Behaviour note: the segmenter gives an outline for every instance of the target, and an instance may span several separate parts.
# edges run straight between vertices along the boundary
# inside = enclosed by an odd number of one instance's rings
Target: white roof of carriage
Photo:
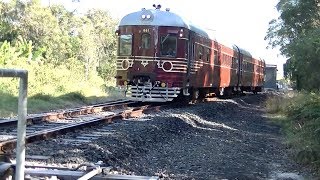
[[[206,37],[217,41],[217,40],[214,34],[209,29],[208,31],[201,28],[193,24],[189,21],[178,15],[169,11],[163,11],[159,9],[151,9],[147,10],[145,9],[141,9],[143,10],[139,11],[128,14],[122,18],[118,26],[137,25],[163,26],[182,27],[183,27],[195,32],[204,37]],[[218,42],[231,48],[237,49],[234,44],[227,42],[229,43],[227,43],[223,41],[222,42],[218,40]],[[249,56],[251,56],[251,54],[247,51],[241,48],[239,48],[240,52]],[[146,18],[149,14],[151,18]],[[144,19],[141,17],[144,15]]]
[[[181,27],[189,29],[205,37],[212,38],[210,39],[216,39],[212,37],[211,37],[209,33],[202,29],[194,25],[187,20],[176,14],[169,11],[162,11],[159,9],[151,9],[149,10],[143,9],[140,11],[134,12],[127,15],[122,18],[119,24],[119,26],[133,25],[141,25],[162,26],[168,26]],[[145,16],[150,15],[149,19],[146,18],[142,19],[143,14]]]

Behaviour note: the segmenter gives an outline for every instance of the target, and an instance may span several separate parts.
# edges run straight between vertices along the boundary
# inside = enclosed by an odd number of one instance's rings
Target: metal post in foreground
[[[17,138],[16,159],[16,164],[15,179],[18,180],[23,180],[24,178],[25,162],[25,147],[26,129],[27,107],[27,95],[28,75],[28,71],[26,70],[4,69],[0,69],[0,77],[19,77],[20,79],[19,91],[18,110],[18,125]]]

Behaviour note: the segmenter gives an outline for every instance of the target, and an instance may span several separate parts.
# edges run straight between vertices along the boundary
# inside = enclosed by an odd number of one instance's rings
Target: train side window
[[[128,56],[132,54],[132,35],[120,35],[119,38],[119,55],[126,56]]]
[[[176,57],[177,47],[177,37],[176,37],[173,35],[167,34],[166,36],[162,36],[161,39],[161,45],[160,49],[161,48],[160,52],[162,56],[165,56]]]
[[[210,62],[211,58],[211,49],[206,48],[208,49],[206,49],[206,53],[207,57],[206,55],[207,59],[206,57],[207,62]]]
[[[145,49],[149,49],[151,44],[151,35],[148,33],[143,33],[141,36],[141,47]]]
[[[234,66],[234,68],[237,68],[238,66],[238,61],[234,56],[232,59]]]
[[[215,49],[214,51],[214,64],[217,65],[218,63],[218,53]]]
[[[200,60],[203,60],[204,47],[200,45],[199,46],[199,55],[198,55]]]
[[[226,56],[227,55],[223,54],[222,55],[221,65],[226,65]]]
[[[195,49],[196,45],[194,43],[192,46],[193,49],[192,50],[193,56],[192,54],[192,59],[195,60],[195,56],[196,56],[195,52],[196,48]]]

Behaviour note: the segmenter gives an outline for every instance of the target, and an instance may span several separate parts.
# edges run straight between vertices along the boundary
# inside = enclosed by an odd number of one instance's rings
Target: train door
[[[135,82],[142,81],[141,79],[143,79],[143,81],[153,81],[155,80],[155,76],[151,76],[150,73],[157,70],[157,64],[154,60],[154,54],[155,50],[154,41],[154,34],[153,27],[149,26],[139,26],[133,28],[133,51],[132,55],[133,63],[130,69],[128,69],[128,73],[132,76],[127,78],[136,80],[135,81]]]
[[[154,50],[153,46],[154,38],[154,29],[151,27],[144,27],[139,30],[139,32],[138,37],[135,37],[136,41],[137,44],[139,45],[138,48],[136,55],[136,56],[144,58],[153,58],[154,56]]]
[[[193,77],[195,73],[194,65],[195,53],[194,33],[190,32],[189,35],[187,43],[187,53],[188,51],[187,60],[188,61],[187,68],[187,81],[189,84],[189,86],[194,86],[194,82],[191,80],[195,79]]]
[[[233,50],[236,50],[236,55],[235,55],[237,62],[237,66],[238,64],[237,69],[237,90],[240,91],[240,89],[242,82],[242,76],[243,72],[242,63],[242,58],[243,58],[240,50],[238,46],[234,45],[235,49]]]
[[[214,55],[213,58],[214,56],[213,62],[214,66],[213,71],[213,81],[212,86],[215,88],[219,88],[220,86],[220,80],[221,82],[220,74],[221,60],[220,62],[221,49],[219,44],[215,41],[214,42],[214,52],[213,50]]]

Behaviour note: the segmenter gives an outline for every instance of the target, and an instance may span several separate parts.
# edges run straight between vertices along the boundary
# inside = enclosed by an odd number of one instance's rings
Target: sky
[[[141,10],[141,8],[151,9],[153,4],[161,4],[163,10],[170,7],[170,11],[180,15],[197,25],[214,33],[218,41],[233,43],[244,49],[248,50],[254,57],[265,59],[267,64],[276,64],[278,67],[278,73],[281,77],[283,71],[282,68],[282,64],[285,63],[285,59],[277,49],[265,48],[268,46],[268,42],[264,40],[268,27],[269,22],[273,19],[278,18],[279,14],[275,7],[279,0],[41,0],[45,4],[53,4],[55,3],[62,4],[69,10],[76,10],[79,12],[83,12],[88,9],[94,8],[98,8],[109,11],[113,17],[120,19],[127,14]]]

